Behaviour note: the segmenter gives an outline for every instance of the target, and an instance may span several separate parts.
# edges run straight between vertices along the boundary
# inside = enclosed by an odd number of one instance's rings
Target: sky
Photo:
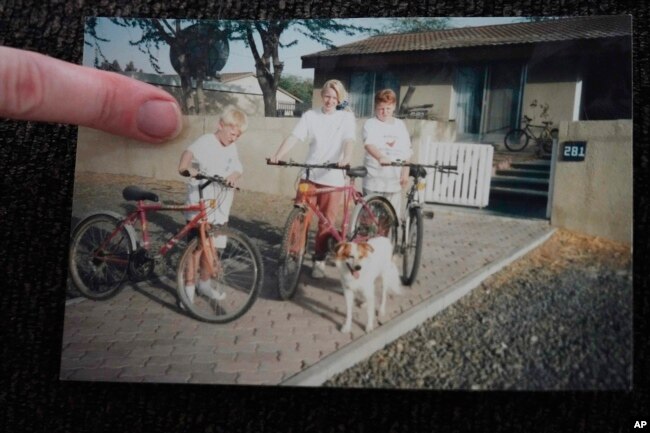
[[[106,18],[98,18],[97,34],[101,37],[110,41],[101,43],[102,52],[109,61],[117,60],[123,69],[128,62],[132,61],[137,69],[152,73],[155,73],[146,55],[139,51],[137,47],[131,46],[128,41],[137,41],[141,35],[139,29],[126,28],[115,25]],[[292,47],[280,49],[280,58],[284,63],[284,73],[312,79],[314,70],[302,68],[301,56],[326,49],[323,45],[307,39],[293,30],[289,30],[281,36],[281,41],[286,44],[298,38],[299,43]],[[246,47],[241,41],[230,41],[230,55],[221,73],[236,72],[254,72],[254,61],[250,48]],[[521,20],[517,18],[493,17],[488,18],[475,17],[477,18],[450,18],[449,27],[481,26],[483,25],[504,24]],[[374,28],[379,28],[389,23],[390,18],[363,18],[361,19],[343,19],[337,21]],[[158,51],[159,64],[164,73],[175,74],[169,59],[169,46],[163,45]],[[331,33],[327,36],[338,46],[346,44],[367,38],[368,34],[349,36],[337,33]],[[95,48],[84,45],[83,65],[94,66]]]

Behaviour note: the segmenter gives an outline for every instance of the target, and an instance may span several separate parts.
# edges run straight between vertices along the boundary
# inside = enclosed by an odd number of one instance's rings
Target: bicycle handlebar
[[[232,185],[227,182],[225,178],[217,175],[209,175],[200,171],[196,176],[193,176],[198,180],[202,180],[204,179],[210,181],[203,185],[206,186],[211,182],[217,183],[223,186],[228,188],[232,188],[239,191],[239,188]],[[186,177],[191,177],[189,170],[185,170],[179,174]]]
[[[432,168],[443,171],[456,171],[459,167],[456,165],[449,165],[431,164],[427,164],[413,163],[401,161],[396,161],[386,164],[381,164],[382,166],[411,167],[421,167]]]
[[[524,115],[523,118],[523,123],[527,124],[533,127],[545,127],[541,125],[535,125],[531,123],[534,120],[526,115]],[[545,125],[552,125],[553,123],[553,121],[542,121],[541,123]]]
[[[289,167],[315,168],[347,170],[350,169],[350,165],[340,166],[336,163],[317,164],[313,164],[299,163],[292,161],[278,161],[274,163],[270,161],[270,158],[266,158],[267,165],[273,165]]]

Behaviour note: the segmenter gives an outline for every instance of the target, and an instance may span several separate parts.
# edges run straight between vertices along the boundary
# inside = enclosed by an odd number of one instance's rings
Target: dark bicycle
[[[409,286],[414,282],[418,272],[421,259],[423,239],[423,224],[420,194],[424,192],[426,184],[427,168],[432,168],[436,172],[456,174],[457,165],[423,164],[396,161],[389,164],[381,164],[388,166],[409,166],[409,176],[413,177],[413,182],[406,195],[406,205],[400,218],[400,231],[394,251],[402,256],[402,266],[401,279],[403,284]]]
[[[551,128],[553,121],[543,121],[541,125],[534,125],[530,123],[532,119],[524,115],[523,122],[525,128],[516,128],[509,131],[504,138],[504,144],[507,149],[513,152],[519,152],[526,148],[531,139],[537,144],[539,149],[546,153],[551,153],[553,144],[558,138],[558,128]],[[536,128],[540,129],[539,135],[535,136],[531,128]]]

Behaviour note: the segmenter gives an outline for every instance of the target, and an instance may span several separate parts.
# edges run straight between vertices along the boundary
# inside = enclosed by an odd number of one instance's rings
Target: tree
[[[122,72],[122,69],[117,60],[112,61],[114,62],[110,62],[106,59],[96,68],[108,71],[117,72]]]
[[[127,63],[124,69],[125,72],[137,72],[137,70],[132,60],[128,63]]]
[[[262,91],[266,116],[276,117],[276,94],[284,66],[280,58],[280,48],[290,47],[298,43],[297,39],[286,43],[281,41],[281,37],[290,27],[307,38],[332,49],[335,46],[327,34],[342,32],[347,35],[373,31],[372,29],[343,23],[338,20],[329,19],[229,21],[180,20],[111,18],[112,22],[120,26],[141,29],[142,37],[138,40],[130,41],[131,45],[136,46],[147,55],[152,66],[158,73],[162,73],[159,67],[157,56],[153,51],[163,44],[169,45],[171,53],[176,51],[179,64],[175,68],[180,76],[182,89],[181,106],[186,113],[192,102],[192,78],[196,79],[198,99],[194,106],[203,108],[202,85],[204,79],[210,78],[208,73],[200,68],[200,62],[193,64],[192,59],[201,59],[202,52],[192,49],[203,45],[195,43],[205,36],[206,48],[210,34],[225,37],[226,48],[228,40],[243,40],[250,49],[253,55],[256,76]],[[100,37],[96,32],[97,18],[86,20],[86,34],[95,41],[96,47],[107,40]],[[203,29],[194,33],[188,30],[193,27]]]
[[[281,37],[290,27],[307,38],[325,46],[330,49],[336,47],[326,34],[341,32],[349,36],[362,32],[368,32],[372,30],[364,27],[346,24],[334,19],[312,19],[310,20],[271,20],[238,22],[236,31],[243,36],[254,57],[256,77],[263,93],[265,108],[265,115],[269,117],[276,116],[276,94],[283,71],[284,65],[280,58],[279,48],[289,47],[298,43],[297,39],[287,43],[281,42]],[[255,37],[256,33],[261,41],[261,50]]]
[[[216,72],[213,68],[207,68],[204,64],[212,58],[205,53],[210,52],[210,44],[214,42],[215,37],[219,37],[218,49],[225,50],[222,66],[227,58],[227,35],[231,33],[226,21],[222,30],[218,21],[179,20],[124,18],[111,18],[110,21],[119,26],[127,28],[138,28],[141,32],[141,39],[129,41],[131,45],[136,47],[147,56],[152,67],[157,73],[162,74],[156,52],[162,44],[169,45],[171,53],[176,55],[171,60],[181,80],[181,91],[180,104],[184,112],[188,112],[190,107],[194,106],[197,112],[203,111],[205,106],[205,98],[203,92],[203,82]],[[97,17],[86,20],[85,32],[87,36],[87,45],[92,39],[96,52],[95,66],[99,68],[97,56],[105,58],[101,50],[101,44],[110,41],[97,35]],[[196,80],[196,93],[193,89],[192,79]]]
[[[282,76],[278,86],[299,98],[307,105],[311,105],[311,102],[313,94],[313,80],[289,74]]]
[[[415,18],[394,18],[391,23],[383,27],[378,32],[382,34],[403,33],[420,32],[445,29],[449,27],[449,22],[450,18],[442,17],[431,18],[425,17],[419,17]]]

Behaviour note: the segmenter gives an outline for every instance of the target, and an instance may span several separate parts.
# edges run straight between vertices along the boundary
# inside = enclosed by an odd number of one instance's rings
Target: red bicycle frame
[[[186,236],[190,231],[198,226],[199,232],[200,244],[204,245],[207,241],[210,245],[209,251],[212,251],[211,239],[206,234],[208,224],[207,219],[207,211],[208,207],[215,207],[217,199],[204,200],[202,194],[202,189],[211,182],[205,182],[199,189],[200,198],[198,203],[181,205],[163,204],[149,204],[142,200],[136,200],[136,210],[132,211],[123,219],[120,222],[116,228],[100,247],[100,252],[110,240],[117,235],[123,227],[131,227],[133,232],[133,228],[139,221],[141,227],[142,237],[140,246],[145,250],[150,250],[151,246],[151,240],[148,229],[148,224],[147,213],[151,212],[166,211],[190,211],[198,213],[174,235],[166,242],[161,247],[157,254],[158,256],[162,257],[177,244],[179,240]],[[213,176],[203,176],[211,181],[222,182],[221,178]],[[212,266],[211,262],[208,266]]]
[[[149,251],[151,244],[151,239],[148,230],[148,226],[147,213],[161,211],[198,211],[198,214],[193,218],[165,243],[161,247],[158,253],[163,256],[178,243],[178,241],[187,235],[189,231],[198,226],[199,226],[201,237],[205,236],[205,221],[207,214],[206,210],[207,206],[204,200],[196,204],[183,205],[147,204],[143,201],[138,201],[136,210],[132,212],[123,220],[123,224],[133,226],[139,221],[141,226],[142,236],[142,247]]]
[[[351,200],[356,204],[362,201],[362,196],[356,189],[353,184],[353,179],[347,186],[337,187],[317,187],[311,182],[304,180],[298,185],[298,193],[295,202],[295,206],[306,207],[309,209],[306,225],[308,227],[311,220],[311,211],[321,220],[328,231],[337,242],[341,242],[345,241],[345,233],[347,233],[348,226],[350,222],[349,213]],[[312,199],[321,194],[331,193],[334,192],[344,192],[343,222],[339,231],[334,226],[334,225],[314,203]]]

